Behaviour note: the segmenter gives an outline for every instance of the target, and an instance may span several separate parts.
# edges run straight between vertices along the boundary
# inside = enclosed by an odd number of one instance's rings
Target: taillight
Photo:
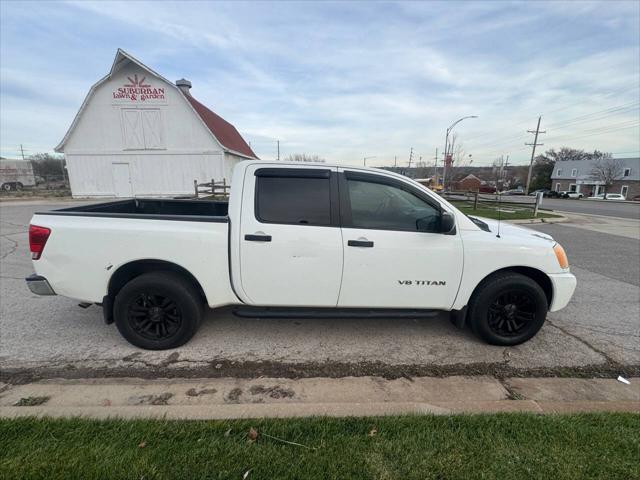
[[[29,242],[31,254],[31,258],[34,260],[38,260],[41,256],[46,243],[52,231],[48,228],[35,225],[29,225]]]

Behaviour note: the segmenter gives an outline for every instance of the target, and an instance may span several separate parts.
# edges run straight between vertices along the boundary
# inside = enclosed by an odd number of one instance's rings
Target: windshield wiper
[[[487,232],[491,232],[490,228],[489,228],[488,224],[478,219],[478,218],[467,215],[466,215],[469,219],[481,229]]]

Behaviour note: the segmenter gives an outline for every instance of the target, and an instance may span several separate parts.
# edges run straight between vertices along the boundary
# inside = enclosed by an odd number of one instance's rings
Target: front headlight
[[[568,259],[566,253],[564,249],[559,243],[555,243],[553,247],[553,249],[559,264],[562,269],[567,269],[569,268],[569,264]]]

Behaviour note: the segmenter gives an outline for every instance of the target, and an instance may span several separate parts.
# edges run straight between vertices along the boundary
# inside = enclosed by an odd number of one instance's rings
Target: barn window
[[[165,149],[164,132],[161,113],[159,109],[122,109],[122,128],[124,140],[124,148],[128,150],[133,149]]]

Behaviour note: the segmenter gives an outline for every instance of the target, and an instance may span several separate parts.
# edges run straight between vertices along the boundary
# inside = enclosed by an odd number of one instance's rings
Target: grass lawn
[[[327,418],[214,421],[156,421],[152,420],[112,421],[32,419],[0,420],[0,478],[91,479],[229,478],[241,479],[248,470],[247,480],[262,479],[496,479],[617,479],[640,478],[640,416],[632,414],[591,414],[569,415],[500,414],[468,416],[413,416],[335,419]],[[255,441],[248,440],[250,427],[259,433]]]
[[[473,204],[465,201],[451,201],[451,203],[464,213],[468,215],[493,219],[498,219],[497,203],[495,204],[480,203],[477,210],[473,210]],[[537,217],[532,216],[533,211],[528,208],[519,210],[515,207],[511,205],[501,205],[500,219],[505,220],[528,219],[536,218],[556,218],[559,216],[547,212],[539,211]]]

